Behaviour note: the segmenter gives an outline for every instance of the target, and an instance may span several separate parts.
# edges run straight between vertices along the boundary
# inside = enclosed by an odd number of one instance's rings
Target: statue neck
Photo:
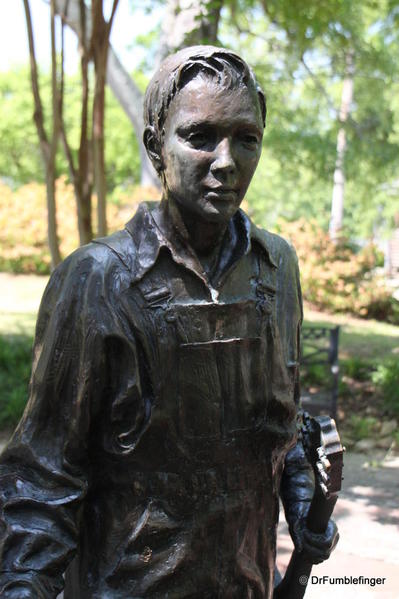
[[[172,199],[168,199],[166,202],[169,216],[176,230],[194,250],[201,262],[203,257],[205,262],[210,261],[207,259],[218,254],[225,233],[227,228],[227,223],[216,223],[205,221],[195,214],[190,211],[185,210]]]

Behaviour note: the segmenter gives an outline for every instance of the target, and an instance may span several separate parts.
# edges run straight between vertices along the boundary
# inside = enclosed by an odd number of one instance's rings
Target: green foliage
[[[21,254],[14,256],[0,256],[0,272],[7,272],[15,274],[32,273],[40,275],[45,275],[50,273],[50,267],[48,259],[48,252],[47,248],[43,248],[43,251],[35,255],[27,254]]]
[[[268,121],[260,170],[248,197],[250,209],[258,223],[272,227],[280,216],[291,220],[315,218],[325,229],[328,223],[332,192],[342,86],[345,75],[345,58],[349,50],[354,53],[354,100],[346,127],[347,137],[344,227],[348,236],[365,239],[384,234],[392,227],[399,194],[397,183],[397,157],[399,153],[399,91],[397,79],[399,64],[399,38],[397,24],[397,2],[365,0],[345,0],[293,2],[289,0],[272,0],[261,5],[253,0],[233,0],[230,16],[225,18],[221,31],[221,39],[247,58],[267,93],[268,101]]]
[[[11,427],[15,426],[22,414],[27,399],[28,389],[31,367],[31,358],[32,338],[24,335],[18,336],[0,336],[0,428]]]
[[[117,186],[123,183],[138,183],[140,179],[140,165],[138,143],[133,131],[131,123],[115,97],[107,86],[106,91],[105,124],[104,130],[105,140],[105,159],[107,187],[110,192]],[[65,84],[65,102],[64,115],[68,140],[71,146],[73,155],[77,158],[80,135],[80,123],[81,83],[78,75],[66,77]],[[58,171],[58,175],[64,174],[69,175],[65,160],[60,150],[60,167]]]
[[[17,185],[25,183],[31,180],[44,181],[39,144],[33,118],[33,103],[29,70],[27,66],[7,73],[0,73],[0,176],[6,177],[8,181],[12,182]],[[47,101],[49,101],[49,88],[45,85],[44,92]]]
[[[319,364],[309,364],[311,365],[301,366],[301,384],[306,388],[313,385],[326,387],[326,381],[329,381],[330,377],[329,368],[327,365]],[[304,349],[306,355],[306,345]]]
[[[326,364],[310,364],[301,366],[300,374],[301,376],[301,385],[302,389],[320,388],[324,390],[328,388],[330,384],[331,380],[331,374],[329,366]],[[302,349],[306,354],[306,346]]]
[[[383,364],[378,365],[376,370],[373,374],[372,379],[373,381],[381,392],[383,396],[384,403],[388,410],[395,416],[399,416],[399,359],[393,359]]]
[[[105,151],[106,179],[109,191],[122,184],[126,187],[129,184],[138,184],[140,180],[140,162],[138,142],[134,134],[131,123],[119,104],[109,89],[106,87],[105,135]]]
[[[376,418],[372,417],[366,417],[353,414],[350,418],[349,424],[353,437],[355,441],[370,437],[375,430],[378,422]]]
[[[33,120],[34,110],[30,80],[29,67],[0,74],[0,175],[15,188],[31,181],[44,182],[44,171],[36,129]],[[128,118],[111,92],[106,89],[105,140],[106,179],[109,191],[124,183],[138,183],[140,179],[140,165],[138,143]],[[64,117],[68,141],[71,145],[72,153],[76,161],[80,136],[81,84],[78,75],[65,77]],[[39,78],[44,112],[47,124],[47,131],[51,131],[48,120],[51,114],[50,99],[50,80],[48,74],[42,73]],[[57,160],[57,175],[69,176],[67,165],[60,142]]]
[[[338,115],[345,69],[345,57],[349,49],[354,52],[354,100],[347,128],[348,141],[345,162],[346,177],[344,223],[348,236],[362,239],[386,233],[392,226],[399,193],[397,182],[397,156],[399,152],[399,85],[397,78],[399,64],[398,3],[390,0],[321,0],[307,0],[298,4],[288,0],[275,0],[259,3],[254,0],[227,0],[222,11],[218,35],[220,42],[242,54],[253,67],[268,96],[268,115],[263,156],[248,195],[249,211],[259,224],[272,228],[278,219],[316,219],[319,225],[326,229],[329,219],[339,122]],[[32,118],[33,108],[28,67],[15,72],[1,74],[0,81],[0,173],[16,187],[31,180],[43,181],[43,174],[38,143]],[[130,123],[112,94],[108,89],[105,127],[107,183],[109,192],[126,183],[137,183],[140,175],[138,144]],[[142,92],[155,65],[158,47],[160,19],[156,16],[153,31],[145,31],[132,42],[132,51],[144,56],[139,69],[132,76]],[[78,149],[81,90],[79,76],[66,76],[64,105],[68,136],[75,156]],[[138,6],[132,4],[132,19],[136,11],[161,12],[161,0],[145,0]],[[45,116],[50,114],[50,87],[48,75],[40,74]],[[58,175],[67,174],[66,164],[61,152],[57,163]]]
[[[363,381],[370,380],[370,377],[372,369],[373,368],[370,362],[356,356],[354,356],[341,362],[341,368],[344,374],[355,380],[359,381]]]

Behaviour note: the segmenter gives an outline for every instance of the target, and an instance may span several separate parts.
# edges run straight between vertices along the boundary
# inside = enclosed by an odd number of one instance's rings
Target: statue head
[[[154,166],[162,180],[165,199],[174,198],[178,204],[210,220],[217,219],[221,214],[224,220],[231,217],[242,201],[259,159],[266,116],[266,105],[265,96],[249,66],[236,54],[228,50],[211,46],[194,46],[182,50],[166,58],[153,77],[147,88],[144,104],[144,143]]]

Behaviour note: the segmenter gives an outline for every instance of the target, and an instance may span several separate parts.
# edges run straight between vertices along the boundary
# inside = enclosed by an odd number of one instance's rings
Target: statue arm
[[[329,522],[326,531],[322,534],[313,533],[306,527],[306,519],[313,496],[314,490],[314,478],[312,469],[307,460],[301,441],[298,441],[296,445],[289,451],[286,457],[280,490],[281,499],[283,503],[285,514],[291,537],[297,550],[305,552],[312,563],[320,563],[328,558],[338,542],[339,536],[336,524],[332,518]]]
[[[314,477],[312,468],[306,457],[302,442],[299,438],[296,445],[287,453],[281,482],[280,493],[290,534],[295,546],[299,551],[305,550],[312,562],[319,563],[328,558],[338,541],[339,535],[334,521],[330,519],[326,532],[322,535],[317,535],[308,530],[306,526],[307,515],[314,492]],[[298,316],[294,321],[293,332],[289,346],[292,353],[292,362],[297,364],[294,380],[294,402],[298,407],[300,402],[299,364],[301,327],[303,318],[302,296],[298,263],[295,251],[292,247],[293,280],[295,280],[295,291],[290,295],[296,298],[296,309],[292,312]],[[286,311],[292,310],[292,305]]]
[[[87,448],[89,430],[95,404],[95,397],[102,385],[103,369],[103,339],[90,306],[90,296],[101,281],[89,262],[76,264],[73,258],[63,263],[52,276],[42,301],[37,325],[29,399],[25,412],[10,442],[0,457],[0,597],[4,599],[19,598],[40,599],[55,598],[63,587],[63,573],[75,553],[79,531],[80,510],[90,482],[90,469]]]

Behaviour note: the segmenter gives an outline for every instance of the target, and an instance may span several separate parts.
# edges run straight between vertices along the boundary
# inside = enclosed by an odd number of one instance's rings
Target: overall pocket
[[[259,337],[236,338],[181,344],[179,348],[178,383],[179,420],[181,436],[194,438],[199,437],[211,439],[224,438],[241,432],[260,429],[265,423],[267,403],[265,340]]]

